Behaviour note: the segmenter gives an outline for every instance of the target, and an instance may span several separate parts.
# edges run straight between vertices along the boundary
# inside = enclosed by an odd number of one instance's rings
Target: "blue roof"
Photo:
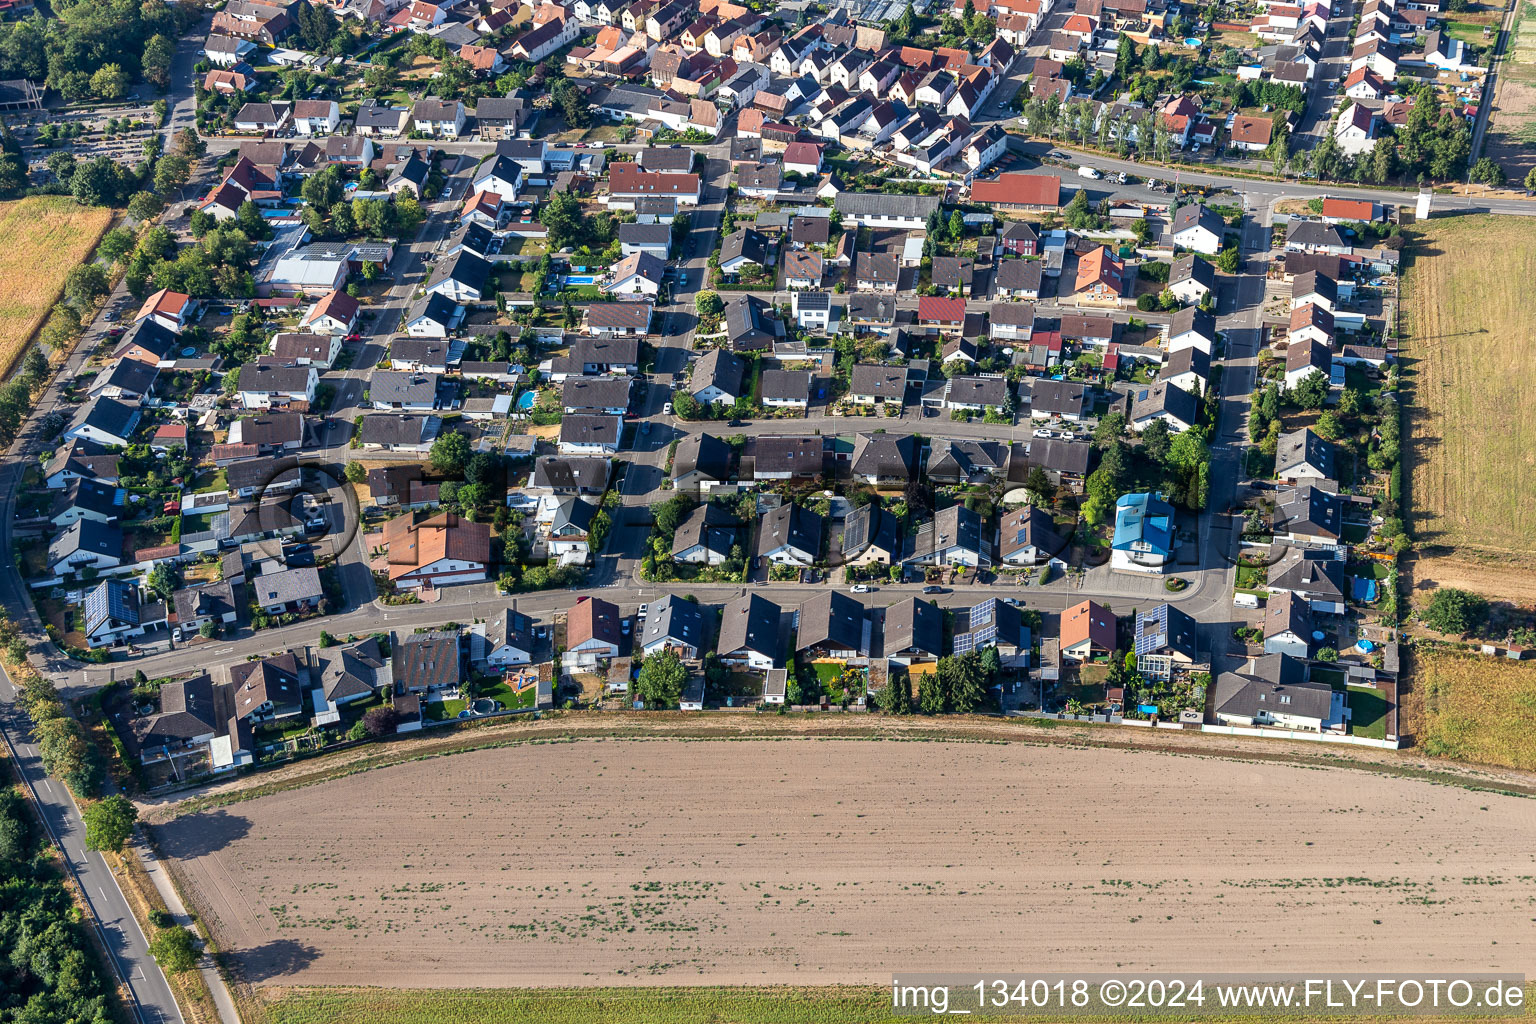
[[[1117,501],[1113,545],[1114,549],[1129,550],[1136,542],[1144,542],[1151,551],[1164,557],[1171,557],[1173,542],[1173,507],[1159,495],[1152,493],[1125,494]]]

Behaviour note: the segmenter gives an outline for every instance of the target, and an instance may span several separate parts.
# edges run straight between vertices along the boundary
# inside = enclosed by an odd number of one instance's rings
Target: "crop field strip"
[[[1520,600],[1536,596],[1536,576],[1530,568],[1530,555],[1536,551],[1536,395],[1536,292],[1529,284],[1536,272],[1536,240],[1524,218],[1480,216],[1442,217],[1415,231],[1403,288],[1409,334],[1402,351],[1410,391],[1407,457],[1410,528],[1415,540],[1429,551],[1415,566],[1415,577],[1458,586],[1471,575],[1470,587],[1490,597]],[[1497,273],[1490,273],[1489,254],[1497,254]]]
[[[70,198],[38,196],[0,203],[0,285],[0,373],[8,374],[62,293],[65,278],[73,267],[82,262],[93,250],[112,219],[113,212],[107,208],[82,206]]]

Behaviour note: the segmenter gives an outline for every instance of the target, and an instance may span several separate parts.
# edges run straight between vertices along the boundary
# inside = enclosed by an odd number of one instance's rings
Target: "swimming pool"
[[[598,282],[599,278],[594,275],[567,275],[564,279],[565,285],[591,285]]]
[[[536,399],[536,393],[533,391],[528,391],[520,395],[517,401],[517,407],[521,410],[529,410],[534,407]]]

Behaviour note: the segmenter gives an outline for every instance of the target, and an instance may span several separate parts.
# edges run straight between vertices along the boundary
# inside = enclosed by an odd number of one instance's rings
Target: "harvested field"
[[[1530,769],[1536,768],[1536,665],[1511,662],[1502,658],[1444,653],[1415,653],[1412,659],[1413,688],[1404,701],[1404,728],[1411,728],[1417,737],[1417,744],[1426,754],[1485,764]]]
[[[409,763],[175,818],[155,830],[186,891],[243,977],[256,985],[359,985],[432,987],[878,984],[903,967],[961,971],[1002,960],[1041,969],[1324,969],[1486,966],[1528,971],[1536,959],[1529,903],[1536,895],[1536,802],[1354,771],[1056,745],[829,741],[608,741],[519,745]]]
[[[1484,138],[1484,153],[1501,166],[1510,182],[1517,186],[1536,164],[1536,4],[1528,0],[1515,0],[1521,5],[1505,57],[1498,70],[1492,109]],[[1502,17],[1492,20],[1497,35]]]
[[[1405,451],[1410,530],[1417,542],[1432,549],[1415,564],[1415,579],[1440,581],[1439,555],[1449,555],[1455,562],[1483,564],[1476,590],[1492,598],[1515,600],[1532,589],[1529,556],[1536,548],[1536,449],[1536,293],[1526,284],[1536,272],[1536,240],[1523,217],[1440,217],[1415,230],[1404,285],[1409,338],[1403,349],[1410,393],[1408,443]],[[1499,273],[1490,273],[1482,256],[1491,247],[1502,254]]]
[[[69,271],[89,255],[112,219],[111,209],[82,206],[69,198],[40,196],[0,203],[0,235],[7,243],[0,255],[0,373],[8,372],[62,293],[63,283]]]

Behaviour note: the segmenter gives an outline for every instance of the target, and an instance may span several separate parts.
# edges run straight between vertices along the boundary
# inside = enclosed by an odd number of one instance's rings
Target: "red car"
[[[107,332],[107,336],[114,339],[120,337],[125,333],[125,329],[120,326],[111,328]]]
[[[344,341],[349,343],[353,342],[357,342],[361,340],[361,335],[357,333],[346,335]]]

